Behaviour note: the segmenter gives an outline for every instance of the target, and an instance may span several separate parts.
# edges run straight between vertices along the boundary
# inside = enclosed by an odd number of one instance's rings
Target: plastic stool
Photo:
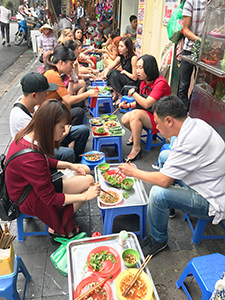
[[[86,160],[84,156],[82,156],[82,158],[81,163],[88,166],[91,170],[93,170],[95,166],[100,165],[98,164],[104,163],[106,162],[105,158],[105,154],[102,152],[93,151],[89,151],[89,152],[84,153],[87,154],[101,154],[103,155],[101,159],[98,161],[90,161]]]
[[[144,127],[143,130],[147,131],[146,132],[146,134],[142,135],[141,138],[141,142],[145,144],[145,149],[146,151],[150,151],[152,147],[163,145],[165,144],[166,139],[163,137],[159,136],[159,134],[158,133],[153,135],[152,132],[153,131]],[[157,138],[161,141],[157,143],[152,143],[152,140],[156,140]],[[147,138],[146,141],[144,140],[143,139],[143,138]]]
[[[107,85],[107,81],[105,79],[104,81],[100,80],[94,80],[96,81],[91,81],[91,86],[97,86],[95,85],[99,86],[102,86]]]
[[[103,113],[99,113],[99,109],[103,106],[104,106],[105,110],[108,109],[107,113],[111,114],[114,110],[113,109],[112,97],[110,96],[101,97],[103,96],[99,97],[98,97],[97,101],[96,106],[95,108],[90,107],[90,114],[94,115],[93,116],[93,117],[97,117],[101,115]]]
[[[162,146],[160,150],[160,153],[165,150],[171,150],[172,146],[174,142],[177,138],[176,136],[172,136],[171,139],[170,143],[167,143]],[[158,167],[159,163],[159,158],[158,158],[156,166],[157,165]]]
[[[135,214],[139,216],[140,224],[140,230],[136,232],[133,232],[137,235],[140,235],[141,240],[145,237],[146,233],[146,205],[141,206],[120,207],[116,208],[102,209],[101,210],[103,225],[103,235],[107,235],[112,233],[114,218],[120,215],[128,215]],[[104,216],[104,220],[103,222],[103,218]]]
[[[46,229],[46,231],[30,232],[24,232],[23,224],[23,220],[26,218],[36,218],[36,217],[28,215],[21,213],[17,219],[17,238],[19,242],[23,242],[25,236],[31,236],[44,235],[48,235],[48,227],[45,223]]]
[[[114,147],[117,148],[118,155],[113,157],[107,157],[107,160],[110,161],[115,160],[119,160],[119,162],[123,162],[122,142],[122,136],[117,136],[95,137],[93,135],[93,150],[96,151],[100,151],[101,147],[108,146],[108,147],[112,146],[116,146]]]
[[[126,96],[122,96],[121,101],[119,102],[127,101],[127,103],[131,103],[135,100],[134,99],[133,97]],[[127,109],[121,108],[120,107],[119,112],[123,112],[126,113],[134,109],[132,108]]]
[[[213,218],[203,219],[198,219],[194,229],[187,212],[185,214],[183,219],[188,222],[189,225],[193,234],[192,237],[192,241],[194,244],[198,244],[200,243],[202,239],[223,239],[225,244],[225,234],[223,235],[204,235],[204,231],[207,223],[211,221],[212,221]],[[221,227],[225,230],[224,220],[223,219],[220,223]],[[225,270],[225,267],[224,268]]]
[[[210,298],[214,290],[215,283],[220,279],[224,271],[225,261],[225,256],[219,253],[214,253],[216,254],[212,254],[194,258],[190,261],[188,263],[176,284],[178,289],[182,287],[188,299],[190,300],[192,299],[184,283],[185,278],[188,276],[194,276],[201,290],[202,294],[202,300],[206,300]]]
[[[13,273],[5,275],[0,276],[0,297],[6,298],[8,300],[19,300],[21,299],[17,291],[17,281],[18,273],[22,272],[25,278],[25,283],[23,295],[23,299],[25,300],[25,297],[27,282],[31,280],[31,276],[28,271],[22,260],[19,256],[15,256],[14,266],[14,270]]]

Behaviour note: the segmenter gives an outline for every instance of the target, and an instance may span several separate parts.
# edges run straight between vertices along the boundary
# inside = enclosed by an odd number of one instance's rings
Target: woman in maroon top
[[[122,116],[122,121],[123,125],[131,131],[132,135],[126,144],[133,146],[131,151],[127,157],[131,161],[133,161],[141,156],[141,146],[140,146],[142,130],[144,126],[145,127],[152,130],[153,134],[157,133],[156,124],[155,124],[153,115],[151,112],[151,108],[154,103],[162,97],[166,96],[171,94],[171,90],[165,78],[159,74],[158,66],[156,60],[153,56],[149,55],[143,55],[138,59],[137,64],[137,76],[141,81],[140,90],[140,94],[133,88],[129,90],[128,96],[133,97],[135,101],[131,103],[126,104],[122,102],[120,106],[124,108],[136,108]]]
[[[62,104],[56,100],[50,100],[44,102],[37,111],[29,124],[16,135],[15,139],[11,144],[8,151],[6,160],[17,151],[27,148],[37,148],[41,153],[32,152],[20,156],[11,161],[7,167],[5,173],[5,179],[8,193],[10,198],[16,203],[28,185],[31,184],[32,188],[28,196],[20,206],[20,212],[37,217],[49,226],[49,231],[51,238],[60,234],[65,235],[70,238],[79,231],[75,230],[74,212],[78,210],[83,203],[92,199],[99,195],[100,191],[99,183],[90,187],[90,183],[94,183],[94,179],[90,174],[90,169],[84,165],[60,161],[48,156],[54,156],[54,148],[57,148],[65,130],[65,125],[69,123],[70,114],[67,108]],[[57,180],[58,184],[52,183],[50,168],[57,169],[69,169],[76,172],[77,176],[66,179]]]

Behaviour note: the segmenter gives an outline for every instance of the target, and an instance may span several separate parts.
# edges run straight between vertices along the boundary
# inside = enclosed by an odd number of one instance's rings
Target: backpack
[[[19,205],[23,203],[24,199],[25,200],[32,188],[33,187],[29,184],[21,196],[18,201],[18,204],[14,203],[9,197],[6,186],[5,181],[5,170],[8,164],[15,158],[24,154],[32,152],[43,154],[36,149],[32,149],[28,148],[19,151],[13,154],[8,160],[6,164],[5,163],[5,159],[6,157],[3,153],[0,157],[0,168],[1,166],[0,175],[0,218],[4,221],[11,221],[15,219],[19,216],[20,212],[19,209]]]

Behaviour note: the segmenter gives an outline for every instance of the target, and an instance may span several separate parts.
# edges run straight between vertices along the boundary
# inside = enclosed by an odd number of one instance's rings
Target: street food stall
[[[188,61],[196,65],[197,67],[197,74],[195,84],[192,95],[189,115],[192,117],[203,119],[213,127],[222,137],[225,141],[225,0],[212,0],[209,4],[206,14],[206,18],[199,55],[199,60],[195,63],[189,56]]]

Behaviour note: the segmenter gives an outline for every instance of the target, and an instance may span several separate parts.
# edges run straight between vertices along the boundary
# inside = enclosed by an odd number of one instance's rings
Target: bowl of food
[[[108,184],[117,188],[120,188],[121,186],[121,182],[125,177],[126,179],[126,176],[122,174],[119,170],[110,170],[106,172],[105,172],[103,176],[104,179]]]
[[[116,121],[117,119],[117,115],[110,115],[109,118],[111,120]]]
[[[108,171],[110,167],[111,166],[107,163],[102,163],[98,165],[98,167],[102,174],[103,173],[104,173]]]
[[[104,114],[100,116],[102,117],[101,118],[106,121],[109,119],[109,115],[108,114]]]
[[[122,272],[117,276],[115,284],[116,292],[117,296],[119,300],[129,300],[133,299],[138,300],[153,300],[153,285],[151,280],[147,274],[143,271],[142,272],[131,289],[126,297],[123,296],[124,291],[125,292],[134,276],[138,271],[139,270],[135,268],[131,268],[126,270]]]
[[[89,123],[93,126],[101,126],[103,123],[103,119],[99,117],[100,118],[93,118],[89,120]]]
[[[104,154],[104,153],[96,151],[91,151],[84,154],[86,155],[83,155],[84,159],[87,161],[91,162],[95,162],[99,161],[103,158]]]
[[[119,122],[111,120],[108,121],[107,121],[104,123],[104,127],[107,129],[120,126]]]
[[[103,126],[98,126],[100,127],[93,127],[92,130],[94,134],[99,135],[106,135],[107,133],[107,132],[104,128]]]
[[[134,183],[134,180],[130,178],[124,178],[121,182],[121,187],[124,189],[129,190],[133,187]]]
[[[109,188],[111,189],[106,189],[106,192],[108,193],[102,192],[99,197],[99,201],[103,204],[108,206],[112,206],[120,203],[121,201],[122,203],[123,197],[122,192],[120,190],[113,188]]]
[[[135,267],[137,263],[139,260],[139,254],[136,250],[132,249],[127,249],[125,250],[124,250],[122,254],[122,258],[124,263],[127,267],[131,268]]]

